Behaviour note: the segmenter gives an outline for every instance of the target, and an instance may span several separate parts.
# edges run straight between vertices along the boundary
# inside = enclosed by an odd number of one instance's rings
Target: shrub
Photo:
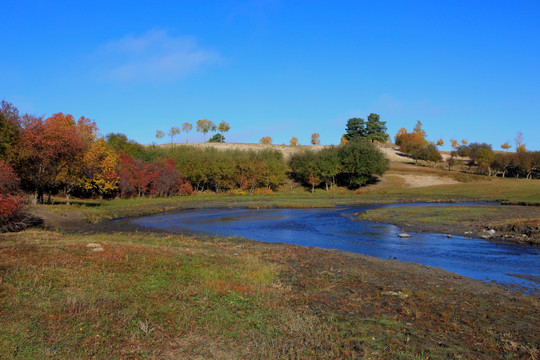
[[[19,180],[10,165],[2,160],[0,160],[0,232],[17,231],[21,230],[40,221],[39,219],[25,212],[25,199],[16,193],[19,184]]]

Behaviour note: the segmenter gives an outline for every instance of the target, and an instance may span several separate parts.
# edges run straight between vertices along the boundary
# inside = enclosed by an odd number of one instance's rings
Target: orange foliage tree
[[[264,136],[266,137],[262,137],[259,142],[261,144],[265,144],[269,145],[272,144],[272,138],[268,136]]]
[[[320,145],[320,134],[318,133],[313,133],[311,136],[311,141],[312,145]]]
[[[398,132],[395,137],[395,142],[399,147],[400,151],[407,153],[411,153],[424,147],[428,144],[427,140],[425,138],[426,134],[424,130],[422,130],[420,121],[418,121],[412,133],[408,133],[405,128],[401,128]]]
[[[289,142],[289,146],[293,147],[298,145],[298,140],[297,138],[293,136],[290,140]]]

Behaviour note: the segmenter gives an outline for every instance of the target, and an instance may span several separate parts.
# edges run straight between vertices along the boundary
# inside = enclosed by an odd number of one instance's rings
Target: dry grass
[[[315,249],[255,243],[243,240],[218,238],[206,239],[168,235],[122,234],[100,235],[68,235],[44,231],[28,231],[0,236],[0,355],[1,359],[22,358],[96,358],[119,359],[157,358],[225,359],[234,358],[318,359],[391,358],[415,359],[428,357],[437,358],[530,358],[537,354],[539,326],[537,299],[505,292],[495,286],[464,279],[457,280],[441,271],[415,265]],[[102,244],[104,251],[96,252],[85,245],[90,242]]]

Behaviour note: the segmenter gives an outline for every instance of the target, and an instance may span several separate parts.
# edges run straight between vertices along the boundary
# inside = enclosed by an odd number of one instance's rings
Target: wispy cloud
[[[180,79],[189,74],[200,71],[203,66],[220,63],[221,57],[216,51],[201,47],[193,37],[187,36],[176,37],[169,35],[167,31],[161,30],[152,30],[139,36],[130,35],[107,43],[98,50],[97,72],[99,78],[105,81],[120,82],[168,82]]]

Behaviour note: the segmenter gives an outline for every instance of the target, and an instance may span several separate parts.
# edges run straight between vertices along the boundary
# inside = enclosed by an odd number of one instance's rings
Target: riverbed
[[[201,209],[187,210],[172,214],[138,218],[129,221],[134,224],[173,232],[211,236],[241,237],[264,242],[283,243],[355,252],[381,258],[412,262],[441,268],[465,276],[488,282],[494,281],[509,287],[518,287],[530,293],[538,293],[540,289],[540,281],[539,250],[537,246],[497,243],[482,239],[457,236],[448,237],[444,234],[428,233],[409,233],[411,238],[399,238],[401,229],[395,225],[355,221],[353,214],[366,209],[361,207],[338,207],[340,208],[314,209]]]

